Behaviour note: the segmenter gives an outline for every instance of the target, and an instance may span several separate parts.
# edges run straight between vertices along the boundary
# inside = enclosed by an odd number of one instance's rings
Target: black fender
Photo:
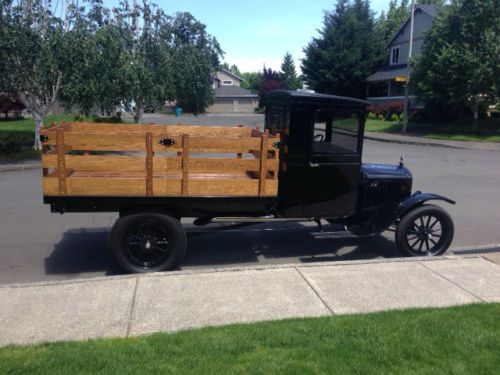
[[[429,193],[423,193],[417,190],[414,194],[402,201],[400,203],[396,211],[396,218],[401,218],[410,211],[417,207],[421,206],[423,204],[428,201],[434,200],[438,200],[446,202],[454,205],[456,202],[449,198],[440,195]]]

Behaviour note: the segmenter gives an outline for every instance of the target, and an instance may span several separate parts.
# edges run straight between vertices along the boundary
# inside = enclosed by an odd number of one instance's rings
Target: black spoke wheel
[[[110,253],[112,258],[124,271],[133,273],[163,271],[172,269],[176,267],[186,252],[186,238],[185,233],[179,221],[175,218],[164,214],[149,213],[147,214],[133,214],[119,218],[113,227],[110,236]]]
[[[396,243],[401,252],[407,256],[424,256],[441,255],[450,247],[454,234],[454,227],[452,219],[447,212],[440,207],[433,205],[423,205],[411,211],[402,218],[398,225],[396,232]]]

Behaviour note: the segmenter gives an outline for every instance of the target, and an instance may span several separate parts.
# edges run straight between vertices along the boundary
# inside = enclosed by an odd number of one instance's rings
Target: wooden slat
[[[190,150],[189,141],[189,134],[184,134],[183,136],[182,167],[182,196],[189,196],[189,154]]]
[[[205,152],[210,153],[246,153],[252,150],[259,150],[261,145],[260,139],[251,137],[233,138],[219,138],[221,139],[204,137],[192,137],[190,140],[190,148],[191,152],[197,152],[201,153]]]
[[[198,135],[218,137],[248,137],[252,136],[252,129],[239,127],[215,126],[176,125],[147,125],[125,124],[89,123],[81,122],[73,124],[73,131],[77,132],[92,133],[109,133],[113,134],[120,133],[144,133],[151,132],[155,135],[161,134],[166,132],[170,135],[175,136],[181,136],[188,133],[191,136]]]
[[[261,141],[261,152],[260,165],[259,188],[259,196],[265,195],[266,188],[267,170],[267,160],[268,152],[266,151],[268,148],[268,133],[267,129],[263,135],[262,134]]]
[[[208,182],[204,179],[190,179],[190,196],[200,197],[204,196],[208,197],[213,196],[258,196],[259,182],[255,179],[245,179],[237,180],[239,179],[222,180],[212,179]]]
[[[153,196],[153,154],[154,156],[153,147],[153,136],[152,132],[148,132],[146,136],[146,175],[147,173],[146,180],[146,196]]]
[[[66,168],[71,168],[77,171],[90,171],[103,172],[108,171],[131,172],[139,172],[144,171],[144,157],[138,156],[94,155],[83,156],[79,155],[65,155]],[[168,166],[168,170],[181,170],[181,158],[168,158],[161,156],[153,156],[153,172],[166,172]],[[47,168],[57,168],[57,156],[44,154],[42,157],[42,167]]]
[[[233,171],[258,171],[260,164],[259,160],[255,159],[238,159],[204,158],[191,158],[189,162],[190,171],[193,172],[219,172],[221,173]]]
[[[65,163],[65,136],[64,129],[60,128],[56,131],[57,155],[57,171],[58,175],[59,195],[64,196],[67,194],[66,178]]]
[[[139,172],[144,171],[144,158],[139,156],[94,155],[83,156],[79,155],[65,155],[65,161],[66,167],[79,171],[90,171],[103,172],[108,171],[131,172]],[[260,171],[260,161],[257,159],[234,159],[212,158],[189,158],[189,168],[191,172],[218,172],[222,173],[230,171]],[[182,159],[173,157],[153,156],[153,172],[178,171],[182,169]],[[42,154],[42,168],[57,168],[57,155],[52,155]],[[268,159],[267,166],[269,171],[278,171],[279,167],[279,159]]]
[[[69,177],[67,180],[68,194],[78,196],[146,196],[146,189],[145,178],[113,178],[91,177]]]

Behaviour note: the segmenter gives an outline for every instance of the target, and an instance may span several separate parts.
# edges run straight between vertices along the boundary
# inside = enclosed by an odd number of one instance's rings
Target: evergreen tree
[[[305,82],[317,92],[357,97],[366,97],[366,77],[378,69],[385,59],[385,52],[375,30],[374,19],[367,0],[355,0],[351,3],[347,0],[339,0],[336,5],[335,10],[331,12],[326,12],[323,23],[323,27],[318,38],[314,38],[304,50],[305,56],[301,66]]]
[[[447,109],[456,115],[462,115],[464,108],[469,108],[477,122],[480,106],[497,102],[500,98],[500,7],[499,0],[455,0],[447,10],[438,14],[434,21],[433,27],[427,35],[421,55],[415,62],[412,80],[420,97],[425,100],[429,108],[438,108],[442,111]]]
[[[284,58],[281,67],[282,75],[285,89],[290,90],[296,90],[302,87],[302,83],[300,79],[297,75],[295,66],[292,55],[288,51],[284,56]]]

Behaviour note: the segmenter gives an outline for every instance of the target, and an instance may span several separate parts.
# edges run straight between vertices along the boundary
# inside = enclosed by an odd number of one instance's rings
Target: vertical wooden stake
[[[59,187],[59,196],[66,196],[67,194],[66,178],[65,157],[64,131],[64,129],[57,129],[56,134],[57,156],[57,167]]]
[[[183,134],[182,165],[182,196],[188,196],[189,194],[189,134]]]
[[[153,196],[153,139],[153,135],[151,131],[146,134],[146,196]]]
[[[243,154],[241,153],[237,153],[237,157],[238,159],[242,159]],[[238,129],[239,128],[243,127],[243,125],[237,125]]]
[[[260,167],[259,190],[259,196],[264,196],[266,187],[267,169],[268,142],[269,133],[267,129],[262,135],[261,141],[260,160]]]

